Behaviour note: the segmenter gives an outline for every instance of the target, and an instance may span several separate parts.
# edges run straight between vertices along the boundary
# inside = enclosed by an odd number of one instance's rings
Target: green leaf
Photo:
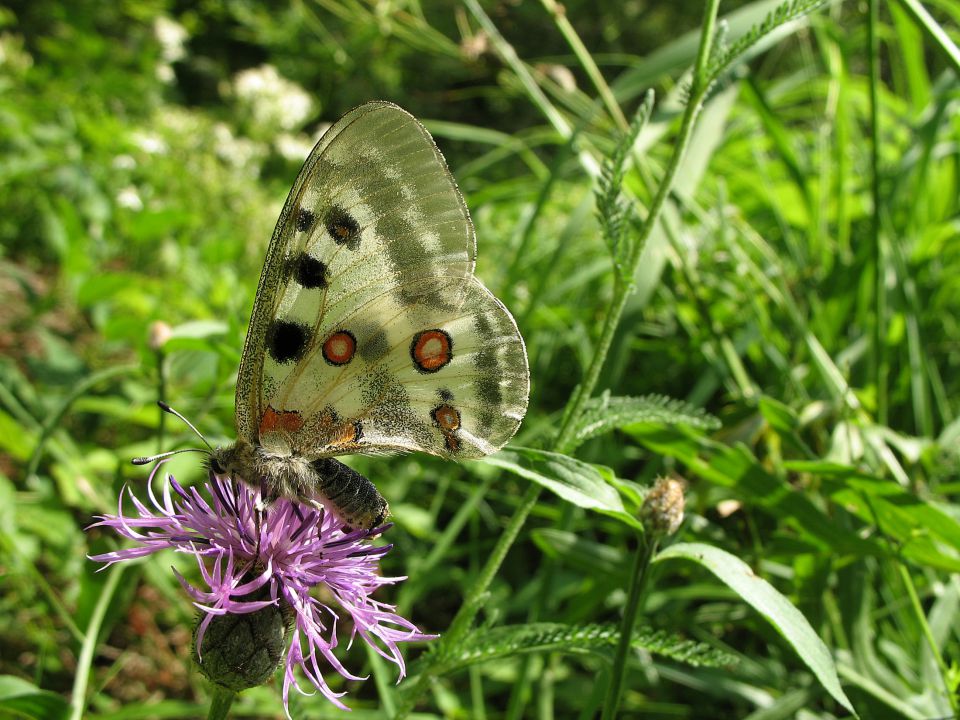
[[[795,432],[799,426],[799,419],[795,411],[787,405],[769,396],[762,396],[759,401],[759,410],[764,418],[774,430],[782,434],[791,434]]]
[[[31,683],[16,676],[5,675],[0,677],[0,716],[5,716],[7,712],[41,720],[56,720],[67,717],[69,706],[65,699],[58,694],[40,689]]]
[[[820,7],[827,0],[788,0],[778,5],[762,22],[752,28],[713,60],[707,72],[711,82],[719,78],[750,49],[763,41],[777,41],[794,30],[785,26],[802,18]]]
[[[213,338],[221,336],[227,333],[228,327],[227,323],[215,320],[198,320],[184,323],[172,328],[169,339],[164,346],[164,350],[168,352],[175,350],[198,349],[209,349],[210,345],[209,341]]]
[[[537,483],[574,505],[611,516],[637,529],[643,529],[638,519],[626,511],[619,494],[604,478],[604,474],[596,467],[563,454],[527,448],[515,447],[486,458],[486,462],[510,471],[519,476]]]
[[[810,462],[792,461],[784,464],[786,468],[794,471],[813,474],[825,480],[824,487],[829,493],[831,500],[871,525],[876,524],[883,534],[895,541],[900,555],[918,563],[950,572],[960,572],[960,524],[950,513],[948,508],[941,508],[935,502],[919,497],[890,479],[875,477],[847,465],[823,461]]]
[[[827,647],[815,632],[801,612],[770,584],[756,575],[748,565],[734,555],[709,545],[698,543],[682,543],[671,546],[656,556],[655,563],[678,558],[693,561],[708,569],[769,621],[797,652],[801,660],[807,665],[830,695],[845,708],[856,716],[856,712],[842,689],[835,664]]]
[[[588,653],[607,658],[616,646],[620,635],[618,627],[612,624],[571,625],[545,622],[477,629],[468,634],[450,656],[443,659],[443,674],[471,665],[526,653],[557,652],[581,654]],[[704,643],[698,643],[667,632],[647,627],[635,629],[630,646],[694,666],[730,666],[737,662],[736,658]]]
[[[587,439],[635,423],[685,424],[699,429],[712,430],[720,427],[721,423],[711,415],[682,401],[661,395],[649,395],[638,397],[611,397],[607,392],[599,397],[593,398],[586,404],[584,411],[577,420],[574,437],[578,444]]]
[[[18,460],[26,460],[31,453],[36,441],[24,427],[6,412],[0,410],[0,447],[12,457]]]
[[[572,568],[605,580],[610,578],[624,580],[631,567],[628,557],[623,549],[584,538],[582,534],[551,528],[539,528],[531,532],[531,538],[535,545],[548,557],[562,559],[565,567]]]

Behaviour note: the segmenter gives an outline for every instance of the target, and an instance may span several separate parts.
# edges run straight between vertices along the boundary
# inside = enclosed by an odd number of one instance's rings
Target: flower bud
[[[172,329],[165,321],[155,321],[148,327],[148,345],[151,350],[156,351],[160,350],[169,340],[172,336]]]
[[[645,529],[653,538],[670,535],[676,532],[683,520],[684,504],[684,489],[683,484],[680,480],[671,478],[659,478],[652,489],[648,492],[639,513]]]
[[[230,613],[214,616],[203,634],[202,647],[198,653],[197,639],[202,613],[194,630],[193,657],[203,674],[213,683],[236,692],[263,684],[274,674],[285,654],[290,612],[287,606],[270,605],[250,613]]]

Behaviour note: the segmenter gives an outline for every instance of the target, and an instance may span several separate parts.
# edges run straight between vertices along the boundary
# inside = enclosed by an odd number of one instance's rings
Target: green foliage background
[[[195,442],[160,416],[154,401],[163,396],[216,440],[230,439],[236,367],[266,242],[296,171],[324,124],[370,98],[391,99],[420,117],[434,133],[467,199],[479,236],[478,275],[513,311],[529,348],[532,408],[514,444],[551,449],[568,400],[590,364],[615,290],[614,269],[595,210],[596,176],[649,87],[658,93],[653,115],[633,146],[622,192],[643,218],[669,163],[695,55],[702,4],[631,1],[543,3],[364,0],[33,2],[0,5],[0,570],[0,714],[66,718],[69,704],[96,718],[200,717],[209,692],[188,661],[192,612],[168,565],[191,572],[181,558],[163,555],[129,568],[115,586],[85,558],[113,541],[83,529],[95,514],[113,511],[122,484],[142,487],[147,475],[128,458]],[[654,476],[677,473],[687,482],[687,518],[678,539],[709,544],[737,556],[794,603],[827,645],[851,703],[864,718],[947,718],[960,674],[960,515],[957,478],[960,263],[959,5],[950,0],[881,2],[872,53],[865,7],[840,1],[762,36],[713,85],[642,259],[596,389],[570,453],[590,465],[632,516]],[[417,711],[442,717],[592,717],[602,698],[638,538],[629,522],[574,497],[543,492],[483,601],[480,626],[438,667]],[[847,714],[815,681],[808,662],[744,598],[693,564],[661,562],[644,601],[623,704],[624,717],[828,718]],[[390,499],[397,523],[384,573],[411,578],[388,598],[428,631],[444,633],[530,483],[508,456],[497,463],[449,464],[422,457],[351,459]],[[366,684],[332,681],[362,717],[388,717],[396,704],[395,674],[355,646],[347,666],[374,675]],[[776,2],[724,3],[716,63]],[[235,717],[278,717],[282,712],[276,687],[248,691],[234,706]],[[84,658],[86,631],[100,601],[108,602],[95,654]],[[295,718],[338,714],[315,696],[293,702]],[[157,353],[147,342],[157,320],[173,326],[173,338]],[[183,482],[202,477],[195,456],[168,465]],[[620,398],[650,394],[684,401],[637,404]],[[707,644],[694,653],[678,637]]]

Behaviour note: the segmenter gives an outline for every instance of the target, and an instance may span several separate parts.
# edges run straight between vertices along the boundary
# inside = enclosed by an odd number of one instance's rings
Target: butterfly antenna
[[[136,457],[131,460],[131,464],[139,466],[146,465],[158,460],[164,459],[181,453],[190,452],[197,452],[207,454],[209,454],[208,451],[200,448],[187,448],[161,453],[156,455],[144,457]]]
[[[166,403],[158,399],[157,403],[160,408],[164,411],[175,416],[188,426],[204,443],[212,453],[213,448],[199,430],[188,420],[181,414]]]

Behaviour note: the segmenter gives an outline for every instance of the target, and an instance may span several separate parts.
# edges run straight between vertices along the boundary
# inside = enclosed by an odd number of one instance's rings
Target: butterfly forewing
[[[288,198],[268,250],[241,365],[237,396],[237,422],[239,435],[276,453],[323,457],[355,452],[418,450],[459,458],[476,457],[495,451],[511,437],[525,412],[528,390],[528,369],[522,340],[508,311],[472,276],[476,243],[466,206],[441,155],[426,130],[411,115],[389,103],[371,103],[351,111],[327,131],[308,158]]]

